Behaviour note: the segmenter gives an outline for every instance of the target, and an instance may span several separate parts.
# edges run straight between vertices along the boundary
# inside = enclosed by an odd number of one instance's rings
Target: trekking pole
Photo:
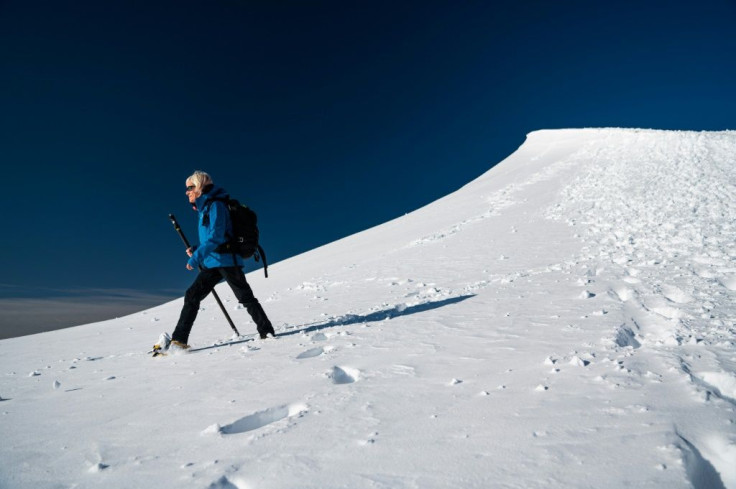
[[[212,294],[221,309],[233,331],[239,336],[241,336],[234,324],[231,318],[224,307],[219,297],[213,288]],[[187,249],[191,248],[190,244],[187,239],[173,214],[169,214],[169,218],[180,237],[185,245]],[[202,266],[200,264],[199,268],[200,272],[202,270]]]

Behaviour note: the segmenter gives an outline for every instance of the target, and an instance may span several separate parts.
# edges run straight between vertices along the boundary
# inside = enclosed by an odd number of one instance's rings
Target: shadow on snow
[[[330,319],[325,322],[320,322],[304,325],[301,327],[295,326],[297,329],[278,333],[278,337],[282,337],[300,334],[307,334],[336,327],[382,321],[424,312],[454,304],[464,301],[475,296],[474,294],[460,296],[449,298],[437,301],[427,302],[410,306],[403,304],[397,305],[383,310],[361,315],[349,314]],[[189,351],[193,352],[200,351],[239,344],[251,341],[255,338],[250,337],[198,348],[194,348]]]
[[[306,325],[299,329],[279,333],[279,337],[288,336],[298,334],[307,334],[330,328],[388,320],[394,318],[416,314],[458,303],[476,296],[474,294],[470,294],[437,301],[427,302],[411,306],[407,306],[403,304],[394,306],[384,310],[378,311],[363,315],[359,315],[349,314],[322,322]]]

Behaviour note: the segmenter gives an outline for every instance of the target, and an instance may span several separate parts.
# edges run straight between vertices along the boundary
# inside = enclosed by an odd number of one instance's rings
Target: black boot
[[[252,319],[256,325],[260,338],[265,339],[270,334],[275,337],[275,332],[271,323],[261,305],[257,302],[246,305],[246,308]]]

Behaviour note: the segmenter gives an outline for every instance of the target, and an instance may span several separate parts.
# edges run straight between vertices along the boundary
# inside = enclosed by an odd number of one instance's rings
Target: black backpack
[[[232,225],[232,236],[228,236],[229,240],[225,243],[218,246],[215,251],[222,254],[229,253],[240,256],[245,259],[253,257],[257,263],[263,261],[265,278],[268,278],[267,267],[267,261],[265,252],[259,244],[259,232],[257,224],[257,216],[255,212],[245,205],[241,204],[238,200],[230,198],[231,199],[214,199],[224,202],[228,209]]]

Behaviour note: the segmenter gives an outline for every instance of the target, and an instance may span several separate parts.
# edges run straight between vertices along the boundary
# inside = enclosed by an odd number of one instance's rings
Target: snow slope
[[[196,352],[153,360],[144,354],[162,331],[171,331],[178,316],[181,299],[125,318],[0,342],[0,488],[135,487],[278,488],[597,488],[644,487],[736,489],[736,302],[736,164],[736,132],[703,133],[613,129],[534,131],[514,154],[466,187],[406,216],[272,266],[267,281],[258,270],[248,278],[281,335],[279,339],[212,346],[229,336],[229,329],[212,298],[206,299],[190,339]],[[243,334],[255,330],[227,287],[217,288]]]

